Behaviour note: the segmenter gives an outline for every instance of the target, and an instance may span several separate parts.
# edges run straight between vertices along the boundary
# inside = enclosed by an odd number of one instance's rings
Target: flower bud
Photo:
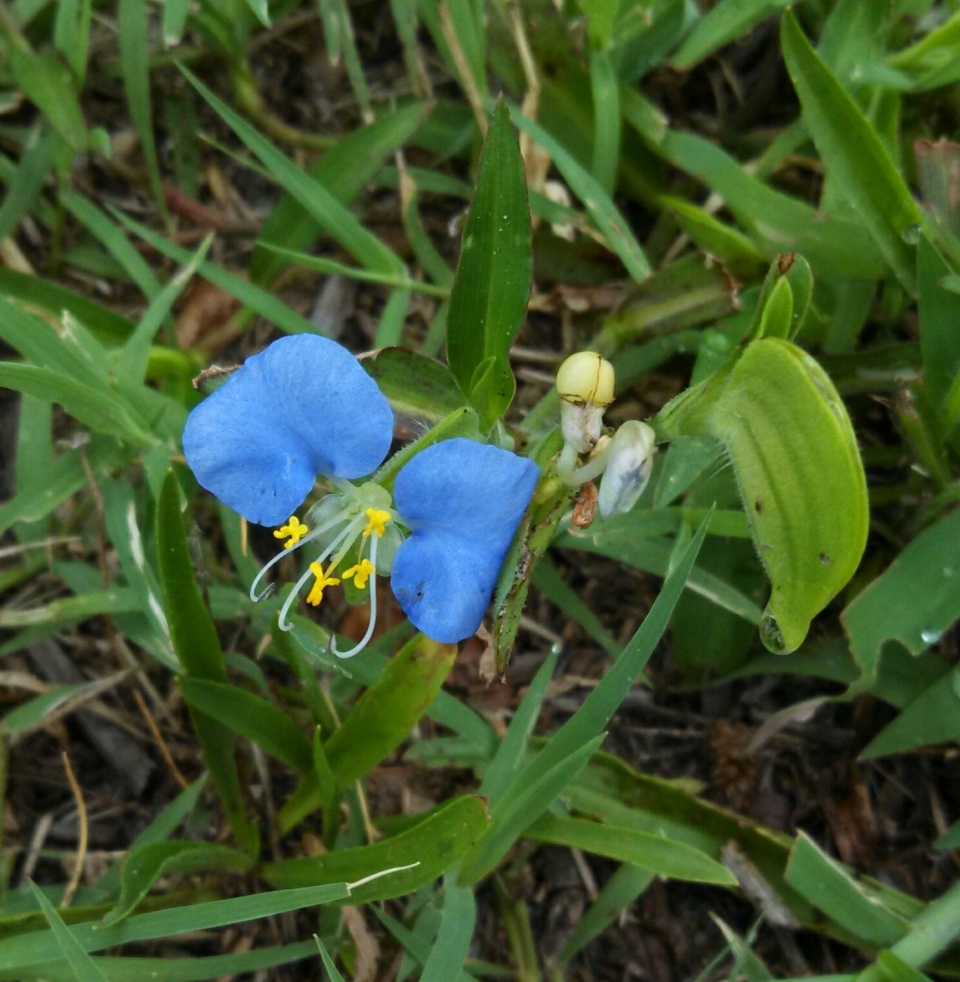
[[[650,478],[653,456],[656,451],[654,430],[648,425],[640,421],[632,420],[624,423],[614,435],[607,451],[607,460],[599,491],[599,511],[604,518],[628,512],[641,496]]]
[[[599,407],[607,407],[614,400],[615,373],[612,364],[596,352],[582,351],[569,356],[561,365],[557,374],[557,388],[561,399],[567,402],[577,404],[592,404]]]

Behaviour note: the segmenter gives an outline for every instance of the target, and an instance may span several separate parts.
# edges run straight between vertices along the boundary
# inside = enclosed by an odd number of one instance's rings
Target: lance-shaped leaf
[[[921,212],[878,134],[853,99],[811,47],[793,15],[788,10],[782,20],[782,43],[784,58],[800,100],[810,134],[826,167],[871,234],[879,250],[906,289],[914,293],[916,285],[914,247],[904,240],[904,233],[912,226],[919,226],[923,220]]]
[[[463,236],[460,256],[451,295],[448,319],[447,358],[458,384],[488,427],[510,406],[515,390],[515,381],[508,360],[508,350],[522,324],[531,283],[531,232],[523,165],[516,134],[503,101],[496,106],[483,149],[476,189]]]
[[[456,798],[438,807],[407,830],[366,846],[340,849],[317,856],[265,863],[259,870],[263,879],[276,889],[346,881],[356,883],[384,870],[396,871],[351,889],[349,903],[361,903],[401,896],[421,889],[453,866],[488,827],[490,822],[483,799],[473,795]]]
[[[771,597],[760,629],[765,645],[780,654],[794,650],[804,641],[811,620],[843,588],[857,568],[865,546],[868,529],[868,506],[865,477],[849,416],[830,379],[816,361],[793,344],[779,338],[765,338],[749,344],[737,360],[669,403],[658,417],[663,437],[711,435],[724,443],[732,461],[754,542],[772,583]]]
[[[171,638],[177,655],[187,677],[223,683],[227,681],[219,639],[215,627],[195,581],[181,515],[180,492],[175,474],[171,469],[164,480],[158,501],[157,522],[157,549],[159,577],[163,591]],[[240,781],[234,757],[234,736],[227,727],[191,706],[191,718],[203,746],[205,760],[238,843],[249,852],[256,853],[259,843],[258,828],[246,817]]]

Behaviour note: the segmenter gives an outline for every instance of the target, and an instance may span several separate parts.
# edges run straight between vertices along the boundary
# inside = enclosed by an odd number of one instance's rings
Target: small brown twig
[[[156,721],[139,691],[135,687],[132,691],[134,698],[159,750],[173,777],[180,787],[185,789],[189,786],[189,782],[184,776],[177,765],[164,739]]]
[[[88,821],[87,812],[81,789],[76,779],[67,753],[63,752],[62,756],[67,778],[76,803],[78,816],[78,844],[74,869],[70,879],[65,889],[61,903],[61,909],[69,906],[79,886],[88,847]]]

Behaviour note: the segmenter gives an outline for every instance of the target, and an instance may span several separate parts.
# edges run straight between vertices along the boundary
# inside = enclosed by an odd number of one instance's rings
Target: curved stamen
[[[257,595],[256,589],[264,574],[280,561],[284,557],[291,554],[311,541],[324,532],[344,521],[348,516],[342,513],[317,528],[292,545],[283,549],[273,557],[262,567],[251,585],[249,593],[251,601],[258,602],[268,595],[272,590],[273,584],[269,585]]]
[[[278,623],[281,630],[286,631],[291,631],[294,625],[286,623],[286,617],[292,605],[296,601],[300,591],[314,573],[309,567],[307,571],[302,575],[286,599],[281,609]],[[315,562],[322,565],[323,561],[346,539],[352,540],[359,531],[362,521],[362,517],[352,521],[346,528],[341,531]]]
[[[367,646],[372,637],[375,628],[377,611],[376,570],[377,547],[380,535],[371,535],[370,559],[373,569],[369,579],[371,595],[370,604],[370,615],[367,629],[363,637],[357,645],[345,652],[337,651],[335,634],[331,634],[329,648],[332,653],[343,660],[354,656]]]

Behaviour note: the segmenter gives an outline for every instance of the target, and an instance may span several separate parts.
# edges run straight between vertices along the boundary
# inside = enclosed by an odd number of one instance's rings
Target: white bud
[[[628,512],[641,496],[650,478],[653,456],[656,452],[654,431],[649,425],[632,419],[623,424],[614,435],[607,451],[606,467],[601,482],[599,494],[599,511],[604,518]]]

